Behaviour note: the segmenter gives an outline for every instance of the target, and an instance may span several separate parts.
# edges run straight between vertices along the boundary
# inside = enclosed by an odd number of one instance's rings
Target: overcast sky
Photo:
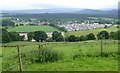
[[[28,9],[44,9],[48,8],[46,9],[53,8],[75,8],[90,9],[115,9],[113,8],[117,9],[119,0],[0,0],[0,9],[7,10],[13,10]]]

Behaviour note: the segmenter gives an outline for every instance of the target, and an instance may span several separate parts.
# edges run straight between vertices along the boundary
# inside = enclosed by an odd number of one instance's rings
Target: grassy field
[[[41,30],[47,32],[59,31],[59,30],[53,27],[49,26],[20,26],[16,27],[9,27],[8,30],[9,31],[24,32],[32,32]]]
[[[86,35],[90,33],[94,33],[95,35],[99,33],[98,32],[105,30],[109,32],[114,31],[114,32],[118,30],[116,27],[117,26],[113,26],[109,28],[104,29],[106,28],[100,28],[87,30],[74,31],[68,31],[66,34],[66,36],[75,35],[77,36]]]
[[[67,42],[58,42],[60,43],[55,42],[51,43],[53,42],[40,43],[34,42],[13,42],[5,44],[3,44],[8,46],[13,45],[20,45],[24,44],[29,46],[24,46],[20,47],[22,51],[22,52],[23,70],[26,71],[117,71],[118,69],[118,58],[117,60],[118,52],[118,46],[117,41],[113,40],[107,40],[106,43],[103,41],[104,48],[103,49],[104,54],[102,56],[100,55],[101,51],[100,46],[100,41],[98,40],[94,41],[90,41],[80,42],[71,42],[73,43]],[[3,52],[3,71],[19,71],[17,53],[17,48],[15,47],[4,47],[2,48]],[[44,44],[44,49],[48,49],[56,51],[56,52],[61,54],[62,58],[60,60],[52,62],[48,61],[49,62],[41,62],[37,61],[37,59],[36,55],[38,55],[38,45],[36,44]]]

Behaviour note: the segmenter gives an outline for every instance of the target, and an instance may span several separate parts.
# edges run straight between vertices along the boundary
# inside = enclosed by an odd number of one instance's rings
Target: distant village
[[[63,27],[68,31],[72,31],[83,30],[96,28],[105,27],[105,25],[109,27],[110,26],[113,24],[101,24],[97,23],[89,24],[81,23],[83,24],[76,24],[72,23],[74,24],[67,24],[59,25],[59,27]]]
[[[58,22],[57,21],[58,27],[62,27],[68,31],[71,31],[84,30],[88,29],[101,28],[106,26],[109,27],[113,24],[100,24],[93,21],[92,22],[92,23],[88,21],[80,22],[76,21],[72,22],[74,21],[68,21],[66,22]],[[35,19],[31,19],[27,21],[23,20],[21,20],[17,18],[18,19],[13,20],[16,24],[17,25],[32,25],[37,26],[48,25],[52,22],[44,21],[36,21]]]

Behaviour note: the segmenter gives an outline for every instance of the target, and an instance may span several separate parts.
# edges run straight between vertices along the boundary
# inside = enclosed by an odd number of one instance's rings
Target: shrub
[[[63,53],[62,52],[58,52],[50,47],[51,46],[46,46],[41,48],[41,52],[39,53],[42,53],[38,55],[38,60],[35,61],[44,62],[52,62],[57,61],[61,59],[62,59]]]

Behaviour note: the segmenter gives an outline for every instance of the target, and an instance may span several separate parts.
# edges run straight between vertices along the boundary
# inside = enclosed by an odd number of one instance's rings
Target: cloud
[[[120,0],[1,0],[0,3],[0,8],[3,9],[11,10],[18,9],[34,9],[38,8],[36,9],[49,8],[58,8],[56,7],[61,8],[83,8],[92,9],[96,9],[111,8],[117,8],[118,4],[118,1]]]

